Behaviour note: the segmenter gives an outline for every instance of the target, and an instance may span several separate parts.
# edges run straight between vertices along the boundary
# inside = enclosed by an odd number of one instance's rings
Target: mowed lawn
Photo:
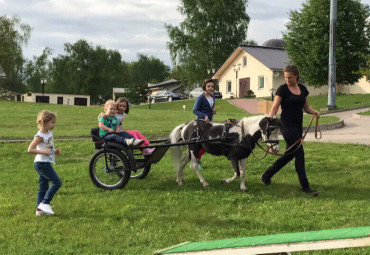
[[[52,217],[35,217],[36,196],[38,186],[37,175],[33,167],[33,156],[26,153],[28,143],[0,143],[0,184],[1,188],[0,205],[0,254],[151,254],[156,250],[186,241],[198,241],[283,233],[365,226],[369,225],[369,182],[370,150],[368,146],[313,143],[305,143],[307,173],[313,188],[319,192],[319,197],[313,198],[301,192],[292,162],[276,175],[271,186],[266,186],[260,182],[259,177],[275,159],[272,155],[261,161],[250,157],[247,167],[247,185],[250,193],[242,193],[239,188],[239,179],[230,184],[221,184],[222,179],[233,175],[232,167],[226,158],[205,155],[203,159],[205,169],[202,173],[210,185],[209,189],[204,190],[194,172],[187,165],[184,175],[184,184],[181,188],[176,183],[169,151],[158,164],[154,165],[147,178],[143,180],[131,180],[123,190],[103,191],[94,186],[88,175],[88,162],[94,151],[92,141],[66,141],[55,144],[62,150],[62,155],[57,158],[56,169],[64,184],[51,203],[57,215]],[[369,254],[370,248],[356,248],[343,250],[321,251],[314,254]],[[256,151],[257,156],[262,156],[261,151]]]
[[[95,150],[91,141],[56,141],[56,147],[62,150],[55,167],[64,184],[51,203],[57,215],[53,217],[35,217],[35,210],[38,185],[37,175],[33,167],[34,156],[26,153],[28,143],[14,143],[0,142],[0,183],[1,187],[0,206],[0,254],[151,254],[156,250],[186,241],[197,241],[338,228],[369,226],[369,210],[370,151],[369,146],[314,143],[305,143],[307,173],[313,188],[319,192],[318,198],[312,198],[301,192],[293,162],[276,175],[271,186],[264,186],[258,178],[276,158],[272,156],[260,161],[250,157],[247,167],[247,185],[250,193],[241,193],[238,180],[231,184],[221,185],[221,179],[233,176],[232,164],[225,158],[205,154],[203,160],[205,168],[202,173],[210,185],[210,189],[203,189],[195,173],[187,166],[184,175],[184,186],[179,187],[175,181],[170,150],[160,162],[154,165],[147,178],[143,180],[131,180],[123,190],[103,191],[94,186],[88,174],[89,161]],[[0,102],[0,137],[11,137],[30,138],[37,132],[35,120],[37,113],[45,108],[58,113],[57,125],[54,131],[56,138],[63,136],[87,136],[89,129],[97,125],[97,115],[103,109],[98,107],[80,107],[8,102]],[[127,129],[137,129],[148,135],[167,135],[176,125],[194,118],[191,110],[194,101],[184,101],[151,105],[153,109],[147,110],[148,105],[132,107],[124,124]],[[222,121],[228,118],[239,118],[249,115],[220,99],[215,120]],[[314,254],[370,254],[368,247],[346,250],[321,251]],[[334,121],[338,120],[324,117],[320,121]],[[261,150],[256,150],[257,157],[262,155]],[[186,102],[185,112],[181,108]]]
[[[2,121],[0,124],[0,138],[32,138],[37,130],[36,119],[38,112],[46,109],[57,114],[57,125],[55,131],[56,137],[85,137],[89,136],[90,129],[98,125],[97,117],[104,109],[103,107],[93,106],[89,107],[77,106],[55,105],[39,103],[30,103],[18,102],[0,101],[0,118]],[[195,118],[195,116],[192,112],[192,108],[194,104],[194,100],[180,101],[152,104],[150,111],[148,105],[130,107],[130,112],[125,118],[123,125],[126,130],[140,130],[140,132],[149,137],[159,135],[166,136],[178,125],[186,122]],[[227,119],[240,119],[251,115],[229,103],[227,100],[217,100],[216,109],[217,113],[214,117],[214,121],[219,122],[223,122]],[[338,117],[323,116],[320,120],[320,124],[331,123],[338,121]],[[312,116],[308,115],[304,117],[304,125],[307,126]],[[184,111],[183,105],[186,106]]]

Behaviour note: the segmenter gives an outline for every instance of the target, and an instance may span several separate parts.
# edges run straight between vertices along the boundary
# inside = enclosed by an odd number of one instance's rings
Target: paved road
[[[369,108],[360,109],[329,114],[324,116],[336,116],[344,120],[344,127],[342,128],[322,131],[322,139],[319,140],[315,139],[313,132],[309,132],[306,137],[305,141],[327,142],[338,143],[350,143],[357,144],[370,145],[370,116],[364,116],[362,115],[360,119],[355,118],[352,116],[356,113],[363,112],[370,110],[370,106]]]

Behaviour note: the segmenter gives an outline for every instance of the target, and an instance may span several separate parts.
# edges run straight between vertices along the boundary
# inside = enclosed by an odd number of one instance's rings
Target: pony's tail
[[[172,155],[175,173],[177,177],[179,171],[182,154],[182,150],[181,146],[173,146],[172,149]],[[171,132],[170,137],[172,145],[173,144],[179,142],[181,139],[181,132],[182,128],[187,124],[182,124],[178,126]]]

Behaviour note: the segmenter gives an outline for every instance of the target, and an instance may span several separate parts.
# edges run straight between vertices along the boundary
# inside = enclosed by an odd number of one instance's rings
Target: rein
[[[257,141],[256,144],[265,151],[265,153],[263,157],[262,158],[258,158],[254,153],[251,145],[248,139],[245,140],[248,142],[249,148],[250,149],[252,154],[256,159],[261,160],[259,159],[264,159],[267,155],[268,154],[268,150],[263,149],[258,143]],[[236,126],[240,128],[241,128],[243,138],[244,136],[245,138],[245,131],[243,123],[243,121],[241,126],[233,123],[228,120],[227,119],[227,123],[231,125]]]
[[[305,132],[303,136],[299,139],[292,145],[287,149],[285,150],[283,154],[271,152],[270,151],[271,148],[268,145],[266,150],[257,142],[256,144],[264,151],[265,151],[265,157],[268,153],[269,154],[277,156],[284,156],[292,154],[296,152],[302,144],[309,130],[312,125],[313,120],[316,116],[315,134],[315,138],[317,139],[321,139],[322,138],[322,134],[318,124],[319,120],[319,119],[317,116],[313,115],[311,119],[310,123]],[[293,151],[288,153],[285,153],[294,147],[294,146],[299,143],[298,147]],[[320,137],[318,137],[318,132],[320,133]]]

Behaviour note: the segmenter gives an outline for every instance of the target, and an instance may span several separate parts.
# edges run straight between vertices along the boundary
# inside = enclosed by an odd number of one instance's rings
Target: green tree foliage
[[[364,53],[363,56],[365,60],[365,61],[364,65],[360,67],[359,73],[364,76],[366,76],[369,81],[370,79],[370,54],[365,55]]]
[[[23,92],[24,88],[22,82],[23,74],[23,64],[24,62],[22,54],[22,46],[27,44],[31,34],[31,28],[29,25],[22,23],[20,18],[16,16],[8,18],[7,16],[0,16],[0,63],[6,75],[6,79],[3,86],[8,89],[17,92]]]
[[[148,87],[148,83],[158,83],[163,81],[167,76],[168,78],[170,68],[164,64],[161,60],[152,56],[142,55],[144,54],[138,54],[138,60],[132,62],[128,64],[129,70],[129,76],[127,80],[128,84],[128,88],[130,88],[130,92],[126,95],[130,101],[130,103],[139,104],[147,101],[147,98],[149,94]]]
[[[300,67],[301,74],[306,82],[307,80],[310,85],[317,87],[328,84],[329,33],[330,31],[330,0],[309,0],[302,4],[302,8],[298,11],[290,11],[290,19],[287,25],[287,31],[283,36],[287,44],[286,48],[293,63]],[[336,71],[337,83],[342,84],[352,84],[358,81],[361,76],[358,71],[365,63],[363,54],[368,54],[370,50],[370,26],[369,21],[366,21],[370,13],[368,5],[363,4],[359,1],[355,0],[338,0],[337,31],[336,41],[337,45],[336,55],[337,67]]]
[[[188,84],[200,83],[207,75],[207,69],[218,68],[222,65],[227,58],[237,47],[240,44],[246,40],[247,30],[250,19],[246,12],[247,0],[237,0],[233,1],[223,0],[182,0],[178,11],[186,18],[178,26],[174,26],[167,24],[165,26],[170,37],[170,41],[167,45],[170,51],[172,60],[175,66],[180,65],[188,80]]]
[[[48,58],[52,53],[51,49],[47,47],[43,51],[43,52],[39,57],[35,56],[34,55],[33,60],[26,60],[24,66],[24,75],[27,88],[27,91],[38,92],[42,92],[41,79],[42,78],[48,77],[48,73],[50,62]],[[47,83],[45,87],[45,91],[49,90],[50,83]]]
[[[120,53],[115,50],[108,50],[100,46],[94,47],[85,40],[79,40],[74,44],[66,43],[64,48],[66,55],[60,55],[53,59],[50,69],[50,92],[76,94],[89,94],[93,103],[98,102],[99,95],[105,98],[111,98],[113,87],[125,87],[125,80],[128,75],[128,67],[126,63],[122,61]]]

